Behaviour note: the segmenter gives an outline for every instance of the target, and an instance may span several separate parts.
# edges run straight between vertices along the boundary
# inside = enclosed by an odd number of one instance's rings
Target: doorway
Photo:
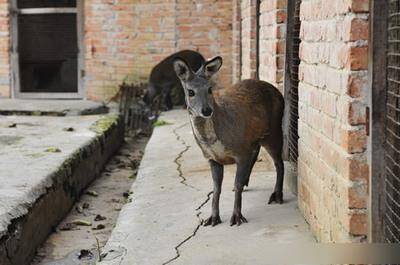
[[[82,0],[11,0],[12,50],[11,54],[13,91],[16,98],[83,98],[82,80],[84,71],[82,65]]]

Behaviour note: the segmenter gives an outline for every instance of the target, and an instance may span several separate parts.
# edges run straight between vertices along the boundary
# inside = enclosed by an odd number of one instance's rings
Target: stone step
[[[43,115],[52,116],[60,116],[83,115],[94,115],[103,114],[107,113],[109,109],[106,105],[102,103],[85,100],[50,100],[28,99],[0,99],[0,115],[26,115],[39,116]]]
[[[54,117],[46,116],[0,116],[0,265],[28,264],[35,253],[36,248],[43,242],[51,231],[63,218],[68,212],[84,188],[94,180],[101,170],[103,166],[119,147],[123,140],[124,133],[122,119],[117,113],[102,115]]]

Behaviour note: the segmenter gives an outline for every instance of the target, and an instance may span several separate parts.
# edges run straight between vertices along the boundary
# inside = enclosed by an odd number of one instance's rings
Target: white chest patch
[[[226,149],[222,142],[218,139],[216,134],[211,120],[205,123],[203,128],[200,129],[196,127],[191,118],[191,123],[194,135],[198,142],[200,147],[207,158],[211,158],[217,160],[224,160],[228,156],[230,152]]]

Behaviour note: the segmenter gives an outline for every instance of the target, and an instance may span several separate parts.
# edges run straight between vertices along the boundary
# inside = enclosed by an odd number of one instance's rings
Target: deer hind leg
[[[282,157],[283,140],[282,137],[278,137],[279,139],[274,138],[274,141],[270,141],[267,144],[263,145],[273,160],[277,174],[277,177],[275,186],[274,191],[271,195],[269,199],[268,204],[270,204],[274,202],[281,204],[283,203],[283,193],[284,169],[284,165]]]
[[[251,163],[248,174],[247,179],[245,185],[246,186],[248,186],[249,185],[249,181],[251,173],[255,163],[256,163],[260,150],[260,146],[258,146],[253,152],[251,158]]]

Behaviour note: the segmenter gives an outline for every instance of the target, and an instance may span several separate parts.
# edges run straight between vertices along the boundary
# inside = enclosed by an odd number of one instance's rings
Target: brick
[[[348,175],[348,179],[352,181],[359,181],[368,182],[369,176],[369,166],[366,160],[355,157],[350,157],[345,159],[346,163],[344,167],[344,169]]]
[[[351,209],[365,209],[367,208],[368,196],[368,186],[364,183],[360,184],[358,184],[353,186],[349,188],[347,192],[348,206]]]
[[[348,76],[347,88],[347,92],[346,92],[350,97],[354,98],[361,97],[361,96],[365,97],[368,89],[368,80],[367,73],[356,73]]]
[[[347,13],[351,11],[355,13],[367,13],[369,10],[369,0],[340,0],[342,1],[338,1],[337,7],[337,11],[339,14],[343,14]]]
[[[366,235],[368,226],[367,225],[367,215],[364,213],[354,213],[350,215],[349,226],[349,233],[353,235]]]
[[[368,68],[368,47],[351,47],[349,56],[349,60],[348,65],[351,70],[367,70]]]
[[[365,128],[360,129],[345,131],[342,136],[342,145],[349,154],[359,153],[363,153],[366,149],[367,143],[367,138],[365,134]]]
[[[366,122],[366,106],[363,102],[357,101],[352,101],[348,103],[348,121],[350,125],[364,125]]]

